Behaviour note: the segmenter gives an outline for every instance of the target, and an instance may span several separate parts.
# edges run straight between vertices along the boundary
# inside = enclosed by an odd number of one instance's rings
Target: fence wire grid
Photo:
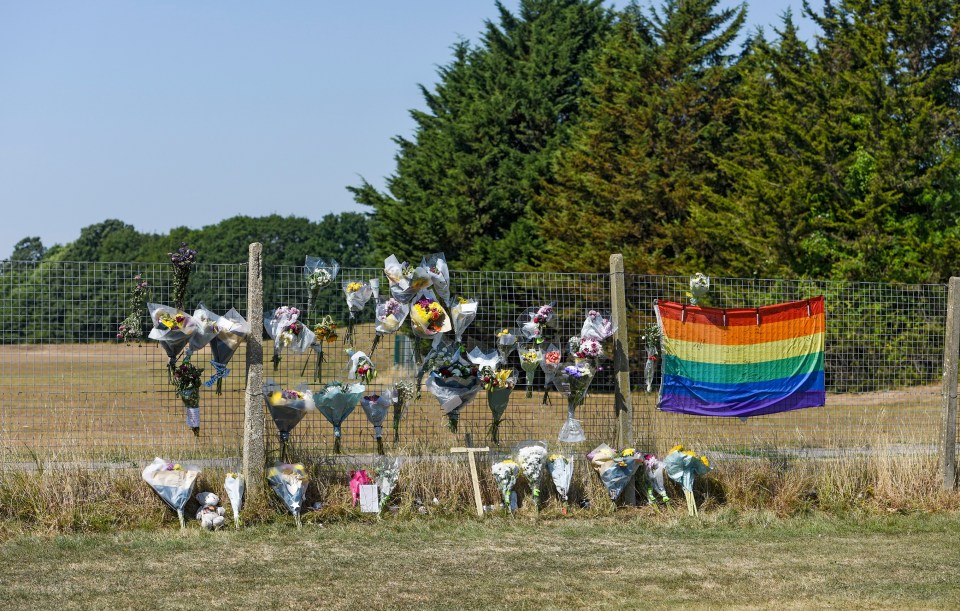
[[[135,274],[150,283],[148,302],[171,304],[172,268],[168,263],[10,262],[0,263],[0,367],[0,463],[42,458],[80,461],[96,459],[138,460],[158,454],[211,458],[240,456],[243,433],[246,355],[242,346],[232,361],[220,395],[204,390],[201,400],[201,430],[196,438],[184,422],[184,407],[168,381],[167,356],[155,341],[123,344],[116,339],[117,325],[128,315]],[[676,443],[694,444],[702,451],[749,455],[787,451],[822,457],[877,446],[934,450],[941,435],[941,387],[947,286],[713,278],[706,304],[718,307],[752,307],[824,295],[827,309],[826,367],[826,406],[740,420],[671,414],[656,410],[659,370],[651,393],[644,390],[645,329],[655,323],[654,300],[686,301],[689,278],[627,275],[626,285],[633,434],[639,448],[661,453]],[[544,341],[565,350],[567,339],[578,333],[588,309],[610,313],[611,274],[590,274],[451,271],[451,294],[479,301],[478,315],[462,338],[467,349],[494,350],[498,330],[516,328],[528,309],[551,303],[557,313]],[[349,345],[342,342],[349,316],[341,282],[378,278],[382,297],[390,294],[382,269],[348,268],[310,304],[302,267],[264,266],[264,310],[287,304],[302,309],[304,322],[311,326],[327,315],[338,321],[341,340],[325,345],[321,379],[346,381]],[[389,413],[383,427],[387,451],[441,452],[468,439],[475,445],[488,445],[491,414],[483,391],[461,413],[458,434],[449,432],[438,401],[425,389],[403,417],[395,445]],[[552,388],[544,405],[544,374],[535,373],[532,397],[526,398],[525,378],[515,351],[508,362],[520,375],[499,433],[503,448],[530,438],[554,443],[566,415],[566,399]],[[247,264],[196,264],[188,287],[185,308],[189,313],[200,303],[220,315],[233,307],[247,317]],[[585,451],[602,442],[614,444],[617,429],[612,361],[605,361],[577,415],[586,430]],[[372,357],[379,373],[365,394],[379,393],[401,379],[413,379],[416,370],[415,345],[407,333],[383,337]],[[316,391],[324,385],[314,381],[315,353],[284,353],[276,371],[271,363],[273,341],[264,338],[264,377],[288,389],[307,382]],[[293,430],[289,454],[298,458],[329,456],[333,446],[333,427],[318,413],[311,413]],[[345,453],[364,454],[375,450],[373,429],[359,405],[344,423],[342,445]],[[375,335],[373,299],[356,318],[352,348],[370,353]],[[264,409],[269,457],[280,455],[275,427]],[[208,347],[192,358],[210,374]],[[144,334],[149,330],[149,319],[143,314]]]

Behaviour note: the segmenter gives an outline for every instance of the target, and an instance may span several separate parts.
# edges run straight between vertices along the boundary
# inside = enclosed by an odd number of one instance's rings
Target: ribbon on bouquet
[[[213,367],[215,371],[209,380],[203,383],[208,388],[212,388],[217,381],[225,377],[230,373],[230,369],[224,364],[211,360],[210,363]]]

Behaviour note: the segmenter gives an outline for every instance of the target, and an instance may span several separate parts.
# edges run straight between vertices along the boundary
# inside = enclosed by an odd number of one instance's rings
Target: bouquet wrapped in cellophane
[[[191,316],[180,310],[164,305],[149,303],[148,309],[153,325],[148,335],[149,339],[156,340],[161,346],[168,357],[168,371],[172,374],[174,367],[179,356],[190,340],[190,336],[196,331],[196,323]]]
[[[142,479],[159,495],[161,499],[177,512],[181,528],[185,528],[185,521],[184,508],[191,497],[194,484],[201,471],[199,467],[187,465],[186,466],[157,457],[143,469]]]
[[[395,488],[399,478],[400,470],[400,458],[395,458],[391,460],[385,457],[381,457],[377,462],[375,469],[376,474],[375,481],[380,493],[380,501],[379,506],[381,514],[388,505],[391,493]]]
[[[655,504],[656,500],[654,492],[660,495],[662,502],[669,503],[670,500],[665,489],[663,476],[666,465],[653,454],[644,454],[645,478],[647,499],[650,505]]]
[[[504,328],[496,334],[496,342],[499,359],[500,364],[506,366],[508,358],[513,351],[517,346],[518,339],[516,333],[508,329]]]
[[[348,379],[352,380],[356,380],[365,385],[371,384],[377,376],[377,371],[372,361],[364,352],[360,351],[346,350],[349,359],[347,367]]]
[[[222,379],[229,374],[230,370],[227,366],[242,342],[245,341],[250,332],[250,325],[235,308],[231,308],[228,312],[219,318],[215,324],[216,333],[210,342],[212,357],[210,363],[215,372],[205,384],[208,389],[216,385],[216,394],[222,394]]]
[[[633,448],[626,448],[618,452],[606,444],[602,444],[587,454],[587,458],[596,470],[609,493],[612,501],[616,500],[627,486],[633,481],[638,468],[642,463],[642,459]]]
[[[438,297],[445,303],[449,304],[450,300],[449,273],[444,253],[434,253],[423,258],[420,268],[425,270]]]
[[[412,305],[409,316],[413,333],[418,337],[426,339],[433,339],[437,334],[441,334],[451,330],[452,324],[447,313],[432,291],[428,290],[422,290]]]
[[[281,351],[285,349],[301,354],[311,347],[316,339],[314,333],[303,324],[299,319],[301,313],[298,308],[290,306],[280,306],[273,311],[264,312],[264,326],[268,335],[274,340],[273,365],[274,372],[278,369],[281,359]]]
[[[480,367],[478,376],[481,385],[487,394],[488,406],[492,414],[492,421],[488,429],[493,444],[499,444],[499,428],[504,419],[504,415],[509,403],[509,398],[516,384],[517,374],[515,370],[509,369],[502,369],[496,370],[489,366]]]
[[[190,359],[193,353],[208,345],[216,335],[216,324],[220,316],[207,309],[201,302],[193,312],[192,317],[196,325],[196,329],[191,335],[185,353],[185,358]]]
[[[267,470],[267,478],[271,487],[294,517],[298,528],[302,528],[301,513],[302,505],[307,490],[308,476],[302,463],[291,464],[279,462]]]
[[[401,263],[395,255],[391,255],[384,260],[384,273],[388,280],[391,296],[401,303],[409,305],[417,293],[430,285],[429,278],[415,279],[415,268],[405,261]]]
[[[473,322],[477,315],[479,304],[476,299],[467,299],[460,297],[457,301],[451,308],[452,325],[457,343],[462,343],[462,337],[465,331]]]
[[[694,496],[693,489],[695,478],[712,470],[708,458],[704,455],[698,455],[693,451],[685,450],[682,444],[673,447],[663,460],[666,473],[671,479],[680,484],[686,497],[688,512],[690,516],[697,516],[699,513]]]
[[[516,450],[516,460],[531,490],[535,507],[539,508],[540,486],[548,456],[546,444],[540,441],[529,441],[519,444]]]
[[[544,392],[541,405],[550,405],[549,391],[558,372],[562,361],[562,354],[560,350],[556,345],[551,343],[543,353],[543,358],[540,363],[540,367],[544,374]]]
[[[186,425],[192,429],[195,436],[199,436],[200,428],[200,415],[199,411],[200,395],[200,388],[202,384],[202,375],[203,369],[193,365],[189,358],[185,358],[180,365],[175,366],[171,375],[171,383],[175,387],[175,391],[186,407]]]
[[[477,368],[473,365],[460,360],[439,368],[431,372],[425,384],[428,390],[435,396],[448,420],[448,426],[451,432],[457,433],[458,428],[459,416],[461,409],[474,399],[482,387],[477,376]]]
[[[376,318],[375,335],[370,354],[372,355],[378,346],[382,336],[394,334],[398,331],[409,314],[410,306],[391,296],[385,301],[377,303],[375,317]]]
[[[568,364],[558,371],[554,383],[558,390],[568,398],[568,409],[567,418],[557,439],[562,442],[578,443],[586,440],[582,425],[575,417],[576,408],[584,403],[587,394],[587,390],[595,374],[593,367],[585,360],[581,360],[572,364]]]
[[[394,443],[399,442],[399,431],[401,421],[405,414],[408,407],[414,401],[416,394],[415,386],[413,382],[406,380],[401,380],[394,383],[393,429],[394,431]]]
[[[332,317],[326,314],[313,328],[314,338],[311,347],[315,354],[314,382],[320,383],[322,375],[322,364],[325,360],[325,356],[323,352],[323,345],[326,343],[333,343],[338,339],[337,326]],[[309,357],[305,362],[301,372],[301,376],[305,375],[306,368],[310,361]]]
[[[558,494],[563,503],[563,514],[567,513],[568,498],[572,480],[573,470],[573,463],[572,458],[558,453],[548,456],[547,466]]]
[[[526,389],[526,398],[531,398],[533,395],[533,384],[536,371],[540,366],[543,360],[543,354],[541,350],[533,344],[520,349],[519,353],[521,366],[525,373]]]
[[[240,515],[244,498],[245,488],[245,480],[240,473],[229,472],[225,474],[224,487],[231,505],[236,529],[240,528]]]
[[[520,333],[528,342],[539,344],[544,341],[544,334],[546,327],[552,320],[554,316],[554,308],[552,303],[542,306],[528,309],[521,315],[517,322]]]
[[[434,343],[431,349],[423,360],[417,372],[415,383],[416,398],[420,397],[422,382],[425,375],[440,368],[460,361],[460,346],[450,341],[445,341],[445,338],[439,337]]]
[[[348,280],[343,280],[342,285],[349,312],[347,331],[343,341],[353,346],[353,330],[356,317],[362,311],[366,304],[374,295],[375,285],[378,289],[378,279],[375,284],[373,280],[368,281]]]
[[[377,448],[377,453],[383,456],[384,452],[382,437],[382,426],[390,407],[394,400],[392,391],[388,389],[379,394],[375,394],[361,397],[360,404],[370,423],[374,427],[375,437]]]
[[[512,511],[511,495],[517,481],[520,471],[520,465],[510,458],[496,463],[492,467],[492,473],[502,498],[502,505],[506,511]]]
[[[326,385],[323,389],[312,396],[317,409],[330,423],[334,429],[334,453],[339,454],[341,450],[341,427],[346,418],[353,412],[365,390],[365,386],[359,383],[348,385],[336,381]]]
[[[308,255],[305,258],[304,271],[304,275],[308,288],[308,311],[311,310],[319,295],[320,291],[329,286],[335,281],[340,268],[339,263],[333,259],[325,259]]]
[[[272,418],[277,428],[281,447],[281,459],[286,460],[286,446],[292,431],[308,412],[315,409],[312,392],[306,384],[302,384],[294,389],[285,389],[269,379],[263,388],[263,395]]]

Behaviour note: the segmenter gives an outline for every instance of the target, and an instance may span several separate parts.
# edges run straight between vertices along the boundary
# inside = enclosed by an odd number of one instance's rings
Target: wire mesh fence
[[[221,394],[203,391],[199,437],[184,424],[184,407],[170,384],[166,354],[151,340],[124,345],[116,340],[117,324],[127,316],[135,276],[139,274],[150,284],[148,302],[171,303],[172,270],[170,264],[46,262],[3,262],[0,277],[0,450],[3,462],[58,458],[62,460],[138,459],[168,452],[185,457],[236,457],[242,445],[245,386],[243,347],[234,357]],[[824,295],[827,303],[826,406],[746,419],[694,417],[656,410],[657,378],[650,393],[645,391],[643,330],[655,322],[652,305],[656,299],[686,300],[687,277],[626,276],[634,436],[641,448],[661,452],[678,442],[699,445],[703,450],[747,454],[792,450],[820,456],[879,443],[932,449],[940,436],[940,387],[947,294],[944,285],[903,286],[867,283],[713,278],[707,306],[751,307]],[[462,336],[466,349],[494,350],[498,331],[517,328],[529,309],[552,303],[556,314],[543,343],[565,351],[568,338],[577,334],[589,309],[610,313],[610,274],[513,273],[486,271],[452,271],[450,295],[479,301],[478,315]],[[302,267],[267,266],[264,270],[264,310],[286,305],[300,308],[308,326],[329,315],[339,324],[340,339],[324,346],[325,359],[315,380],[316,352],[284,352],[275,370],[270,361],[273,341],[264,339],[264,377],[288,389],[307,382],[315,391],[331,380],[346,380],[349,348],[371,353],[375,335],[373,299],[355,317],[352,345],[343,341],[349,315],[342,282],[377,279],[384,297],[388,292],[382,269],[348,268],[312,302]],[[445,452],[453,445],[488,443],[492,415],[483,391],[461,411],[457,434],[450,432],[438,401],[425,389],[400,420],[395,443],[390,413],[384,426],[388,450],[421,453]],[[555,440],[566,417],[566,400],[537,370],[529,397],[516,350],[506,363],[520,374],[498,435],[504,448],[525,439]],[[195,265],[187,293],[187,310],[200,303],[218,314],[234,307],[246,316],[247,264]],[[384,336],[372,356],[379,372],[364,394],[380,393],[398,381],[415,379],[418,358],[429,347],[409,336],[407,324],[400,333]],[[616,439],[613,363],[606,360],[578,413],[590,446]],[[333,428],[319,413],[311,413],[292,431],[289,453],[303,459],[327,457],[333,449]],[[343,423],[342,451],[361,455],[375,451],[374,429],[359,406]],[[269,458],[279,456],[278,438],[269,414],[265,414]],[[209,348],[192,357],[211,374]]]

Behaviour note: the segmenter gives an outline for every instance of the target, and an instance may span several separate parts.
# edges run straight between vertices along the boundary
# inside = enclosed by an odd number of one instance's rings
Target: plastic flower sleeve
[[[404,303],[393,297],[385,301],[377,303],[375,315],[376,321],[374,341],[370,351],[371,356],[374,353],[380,341],[382,336],[394,334],[398,331],[409,314],[410,308],[409,304]]]
[[[691,305],[697,306],[701,300],[706,296],[709,291],[710,285],[710,278],[702,273],[698,272],[691,277],[689,283],[690,290],[687,294]]]
[[[392,461],[381,457],[376,466],[376,484],[379,490],[380,496],[380,511],[382,512],[389,502],[390,495],[395,488],[399,478],[400,470],[400,459],[395,457]]]
[[[219,317],[215,325],[216,333],[210,342],[211,353],[212,357],[210,364],[214,369],[214,373],[204,385],[209,389],[216,383],[216,393],[221,395],[221,383],[223,378],[229,374],[230,370],[227,366],[242,342],[246,339],[250,332],[250,325],[236,309],[231,308],[225,315]]]
[[[268,334],[274,341],[273,366],[276,371],[281,361],[281,350],[286,349],[296,353],[303,353],[312,346],[316,338],[314,333],[299,321],[300,311],[297,307],[281,306],[272,311],[264,312],[264,327]]]
[[[516,461],[520,466],[521,470],[531,489],[535,506],[539,506],[540,486],[548,455],[545,442],[529,441],[518,445],[516,452]]]
[[[349,359],[347,367],[348,379],[353,380],[357,380],[361,383],[366,385],[371,383],[377,377],[377,371],[372,361],[364,352],[360,351],[346,350]]]
[[[616,326],[612,322],[609,313],[602,313],[596,310],[590,310],[587,314],[580,333],[580,338],[591,338],[600,342],[603,342],[614,334],[616,330]]]
[[[394,443],[399,442],[399,432],[401,420],[405,414],[408,407],[413,401],[416,393],[415,386],[412,382],[405,380],[395,382],[393,417]]]
[[[503,499],[502,503],[505,510],[509,510],[511,507],[510,497],[517,480],[520,470],[520,466],[513,459],[507,459],[496,463],[492,467],[492,474]]]
[[[497,351],[499,355],[501,364],[506,365],[509,356],[517,346],[517,341],[518,341],[516,333],[508,329],[503,329],[496,334],[497,347]]]
[[[373,297],[373,289],[369,281],[343,280],[342,286],[349,312],[347,332],[343,341],[352,345],[353,337],[352,338],[355,318],[362,311],[366,304]]]
[[[479,369],[478,377],[481,385],[487,393],[488,406],[492,414],[492,421],[488,429],[493,444],[499,444],[498,432],[504,418],[504,414],[509,404],[509,398],[516,384],[517,374],[514,370],[501,369],[497,370],[489,366],[485,366]]]
[[[459,362],[460,358],[459,346],[451,342],[445,342],[441,341],[435,343],[431,350],[424,359],[420,367],[417,372],[415,388],[416,392],[416,397],[419,398],[423,379],[425,375],[442,367]]]
[[[334,282],[340,269],[339,263],[333,259],[326,260],[322,258],[309,256],[305,256],[304,275],[308,288],[308,311],[311,310],[319,295],[320,291]]]
[[[245,490],[245,480],[240,474],[228,472],[225,477],[224,484],[224,488],[231,505],[236,529],[240,528],[240,514],[243,502]]]
[[[568,364],[558,371],[554,383],[558,390],[568,398],[568,411],[567,418],[557,439],[562,442],[577,443],[587,440],[586,439],[581,423],[574,418],[576,408],[584,402],[587,394],[587,390],[596,372],[589,363],[583,361],[572,364]]]
[[[670,500],[666,492],[663,478],[664,474],[665,464],[652,454],[648,454],[644,455],[645,471],[646,491],[648,502],[653,505],[656,501],[654,496],[654,492],[660,495],[662,501],[666,503]]]
[[[587,455],[609,493],[612,501],[616,500],[627,486],[632,482],[641,463],[641,459],[632,448],[626,448],[621,452],[617,452],[605,444],[601,444]]]
[[[428,283],[422,286],[416,286],[413,282],[414,268],[410,266],[407,262],[400,263],[395,255],[391,255],[384,260],[384,273],[388,280],[391,297],[403,304],[409,305],[417,293],[430,284]]]
[[[216,323],[220,316],[207,309],[201,302],[191,316],[196,324],[196,330],[191,334],[186,351],[186,358],[190,358],[193,352],[197,351],[208,345],[216,334]]]
[[[551,303],[546,305],[527,309],[519,318],[517,322],[520,333],[528,342],[533,342],[540,345],[544,340],[544,334],[546,326],[553,320],[554,314],[553,304]]]
[[[307,488],[308,478],[303,464],[287,464],[278,462],[267,471],[268,482],[273,490],[283,502],[289,511],[294,517],[298,528],[303,527],[300,515]]]
[[[562,358],[562,354],[560,350],[556,345],[551,343],[543,353],[543,358],[540,363],[540,367],[544,373],[544,395],[541,403],[544,405],[550,405],[549,394],[549,390],[553,383],[561,364]]]
[[[479,347],[474,347],[466,356],[467,360],[478,367],[480,369],[487,367],[493,369],[495,369],[500,361],[499,353],[496,351],[492,351],[488,353],[483,352]]]
[[[564,513],[566,513],[566,502],[567,504],[573,473],[573,461],[568,457],[561,454],[553,454],[548,457],[547,466],[557,492],[564,504]]]
[[[465,299],[459,301],[451,307],[451,313],[452,323],[457,343],[462,343],[462,336],[465,331],[476,318],[479,304],[476,299]]]
[[[681,485],[686,498],[689,515],[694,516],[698,515],[698,510],[693,493],[693,487],[695,478],[712,470],[708,460],[705,456],[697,456],[693,451],[685,451],[682,445],[675,447],[663,460],[667,475],[673,480]]]
[[[157,457],[154,461],[145,467],[142,473],[142,478],[160,497],[166,503],[177,512],[181,528],[185,528],[185,521],[184,508],[191,497],[194,484],[201,471],[197,466],[185,466]]]
[[[341,447],[341,426],[344,420],[353,412],[365,390],[365,386],[361,384],[344,385],[338,381],[327,385],[324,389],[313,395],[315,405],[317,409],[328,421],[334,427],[334,452],[339,454]]]
[[[384,452],[382,437],[382,426],[390,407],[393,403],[393,396],[392,391],[388,389],[383,391],[380,395],[372,395],[361,397],[360,402],[362,408],[365,413],[370,424],[374,426],[375,436],[377,447],[377,453],[383,456]]]
[[[535,374],[543,359],[543,354],[539,349],[532,346],[528,346],[520,350],[519,354],[520,358],[521,366],[525,373],[526,385],[526,398],[531,398],[533,395],[533,385]]]
[[[431,339],[438,334],[442,334],[452,329],[452,324],[449,316],[432,291],[424,290],[419,293],[412,305],[409,316],[414,334],[418,337],[426,339]]]
[[[440,369],[431,373],[425,384],[427,388],[437,399],[444,413],[448,418],[448,426],[452,432],[457,432],[460,410],[472,400],[482,388],[474,370],[468,366],[458,363]]]
[[[331,343],[336,341],[338,337],[336,330],[337,326],[333,319],[330,315],[326,315],[313,327],[314,340],[310,347],[315,352],[314,369],[314,382],[318,383],[321,382],[322,372],[322,365],[325,360],[323,349],[324,343]],[[305,361],[300,376],[304,376],[310,360],[309,356]]]
[[[425,269],[428,276],[436,293],[444,303],[449,304],[450,300],[449,273],[444,253],[434,253],[423,258],[421,264],[421,268]]]
[[[191,336],[196,330],[196,322],[184,312],[168,306],[152,303],[148,303],[148,310],[154,327],[149,331],[148,338],[158,341],[168,357],[168,369],[172,371],[180,354],[189,342]]]
[[[286,446],[291,432],[309,411],[315,408],[313,400],[312,392],[304,383],[295,389],[284,389],[273,381],[269,381],[263,387],[263,394],[272,418],[277,428],[281,445],[281,459],[286,460]]]

